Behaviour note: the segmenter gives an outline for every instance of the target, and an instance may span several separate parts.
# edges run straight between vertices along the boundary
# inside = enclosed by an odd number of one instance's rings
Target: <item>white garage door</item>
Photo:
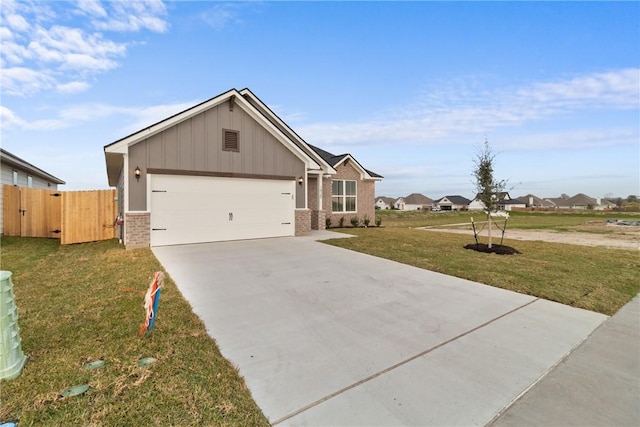
[[[156,246],[286,236],[295,235],[294,211],[295,207],[295,181],[164,175],[150,175],[151,194],[150,198],[151,246]]]

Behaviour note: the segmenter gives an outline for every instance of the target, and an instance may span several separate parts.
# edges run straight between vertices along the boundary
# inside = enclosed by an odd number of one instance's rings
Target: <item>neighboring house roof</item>
[[[3,149],[0,149],[0,159],[2,163],[11,165],[22,169],[27,171],[32,174],[41,178],[56,184],[62,185],[66,184],[64,181],[41,169],[32,164],[9,152]]]
[[[567,200],[568,199],[561,197],[557,198],[546,198],[545,200],[549,202],[555,207],[569,207],[569,203],[568,205]]]
[[[431,205],[433,202],[433,200],[419,193],[413,193],[403,198],[405,199],[404,200],[405,204],[416,205]]]
[[[336,155],[311,144],[307,143],[307,145],[319,155],[326,162],[334,168],[335,168],[340,164],[350,159],[356,163],[365,173],[369,175],[368,178],[383,178],[382,176],[376,173],[366,169],[360,165],[354,157],[347,153],[338,155]]]
[[[386,204],[389,205],[393,205],[395,201],[395,199],[388,197],[384,196],[380,196],[375,199],[376,201],[381,200]]]
[[[508,192],[497,192],[496,195],[497,199],[502,201],[503,200],[510,200],[511,198]],[[481,193],[477,193],[474,199],[480,201]]]
[[[471,203],[472,202],[468,199],[462,196],[456,195],[449,195],[441,198],[436,201],[435,203],[441,203],[443,199],[447,199],[452,203],[458,205],[467,205]]]
[[[535,206],[544,207],[549,207],[553,206],[553,203],[545,199],[543,199],[532,194],[526,194],[528,195],[518,197],[518,200],[519,199],[526,202],[526,204]],[[530,203],[530,201],[532,202],[534,203]]]
[[[567,204],[570,206],[595,206],[598,204],[596,199],[590,197],[584,194],[580,193],[566,200]]]

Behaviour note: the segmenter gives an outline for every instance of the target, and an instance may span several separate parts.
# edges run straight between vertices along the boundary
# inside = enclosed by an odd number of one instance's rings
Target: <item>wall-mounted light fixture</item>
[[[302,185],[304,181],[303,177],[301,177],[303,176],[299,177],[297,181],[299,185]]]
[[[139,167],[137,166],[134,171],[135,177],[138,182],[139,180],[141,175],[141,171]]]

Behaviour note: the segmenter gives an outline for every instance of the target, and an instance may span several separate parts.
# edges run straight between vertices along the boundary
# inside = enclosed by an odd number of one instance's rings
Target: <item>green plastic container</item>
[[[0,271],[0,380],[10,380],[19,376],[26,360],[21,348],[21,341],[19,333],[18,318],[17,308],[15,304],[12,280],[11,281],[12,273],[8,271]]]

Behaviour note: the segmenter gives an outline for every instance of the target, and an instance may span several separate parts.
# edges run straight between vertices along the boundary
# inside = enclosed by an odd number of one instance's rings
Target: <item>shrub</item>
[[[325,223],[326,229],[327,229],[331,228],[332,224],[331,217],[326,217],[325,219]]]
[[[380,227],[382,222],[382,218],[378,216],[375,219],[375,225],[378,227]]]
[[[363,223],[365,227],[368,227],[370,223],[370,217],[369,219],[368,215],[365,215],[363,219]]]
[[[358,227],[360,221],[358,217],[359,216],[354,216],[350,218],[350,222],[353,228]]]
[[[344,223],[345,219],[344,217],[340,217],[339,222],[339,227],[342,228],[344,227]]]

